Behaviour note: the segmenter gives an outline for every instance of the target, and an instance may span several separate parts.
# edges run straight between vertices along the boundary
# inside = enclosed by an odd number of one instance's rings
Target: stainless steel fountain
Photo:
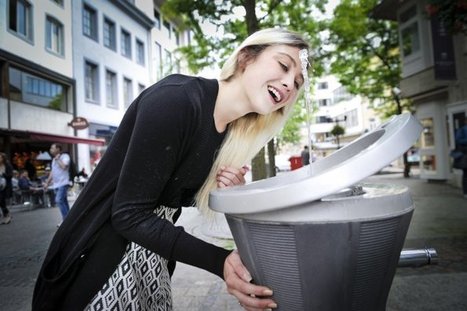
[[[397,185],[362,183],[363,179],[377,172],[397,158],[413,145],[419,136],[422,128],[410,114],[402,114],[327,157],[300,169],[268,179],[241,186],[213,191],[210,197],[210,206],[214,211],[224,213],[243,261],[253,276],[254,282],[272,288],[279,310],[291,311],[296,310],[366,310],[370,311],[385,310],[387,298],[397,266],[414,207],[408,189]]]

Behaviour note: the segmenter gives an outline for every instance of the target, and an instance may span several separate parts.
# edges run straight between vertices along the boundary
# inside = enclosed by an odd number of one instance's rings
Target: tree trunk
[[[267,178],[265,160],[265,148],[262,148],[254,158],[253,157],[252,164],[252,180],[254,181],[263,179]]]
[[[256,0],[244,0],[243,5],[245,9],[246,13],[245,20],[246,18],[247,29],[248,35],[250,35],[259,30],[258,20],[257,18],[255,8],[256,10]]]
[[[268,177],[271,177],[276,176],[275,161],[275,141],[273,137],[268,143],[268,148],[267,146],[268,154],[268,160],[269,165],[268,170]]]

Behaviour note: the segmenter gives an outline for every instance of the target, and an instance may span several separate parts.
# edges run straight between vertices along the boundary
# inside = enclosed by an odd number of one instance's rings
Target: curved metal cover
[[[215,211],[230,214],[250,214],[283,209],[288,207],[302,204],[322,198],[352,185],[377,172],[399,157],[414,144],[419,137],[422,130],[421,124],[409,113],[397,116],[330,155],[311,164],[296,170],[271,178],[250,183],[246,185],[214,190],[210,195],[210,208]]]

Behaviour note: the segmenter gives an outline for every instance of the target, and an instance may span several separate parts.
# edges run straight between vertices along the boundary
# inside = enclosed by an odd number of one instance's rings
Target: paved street
[[[428,183],[419,179],[415,176],[409,179],[402,178],[401,174],[386,174],[371,176],[365,181],[404,184],[408,186],[412,194],[416,207],[407,238],[405,247],[419,248],[427,246],[436,248],[440,256],[438,265],[415,268],[399,268],[394,279],[387,307],[387,311],[425,311],[436,310],[459,311],[467,310],[467,296],[465,292],[467,281],[467,201],[463,198],[459,189],[443,183]],[[22,208],[12,210],[13,220],[10,225],[0,225],[0,310],[8,311],[29,310],[34,281],[49,242],[53,235],[60,220],[60,214],[57,208],[37,209],[30,210]],[[175,310],[179,311],[186,310],[241,310],[235,299],[227,294],[223,283],[219,278],[199,269],[178,263],[173,279],[173,291]],[[179,222],[188,232],[222,246],[232,248],[233,244],[232,240],[209,237],[206,222],[195,209],[186,209]]]

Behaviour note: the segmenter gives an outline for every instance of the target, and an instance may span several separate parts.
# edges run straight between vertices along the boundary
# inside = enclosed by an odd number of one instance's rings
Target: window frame
[[[31,2],[27,0],[9,0],[7,4],[8,8],[8,15],[7,19],[8,23],[7,27],[8,31],[17,37],[31,44],[35,43],[34,42],[34,34],[33,30],[34,18],[33,6]],[[16,9],[15,14],[15,22],[16,20],[15,27],[17,29],[12,29],[11,26],[12,21],[10,13],[12,9],[11,5],[13,1],[16,2],[16,8],[18,7],[18,3],[24,4],[25,11],[24,22],[24,34],[19,31],[18,10]]]
[[[59,21],[58,19],[51,15],[46,14],[45,41],[45,49],[50,53],[63,57],[65,56],[65,43],[64,28],[64,24]],[[48,24],[51,23],[51,27],[56,26],[59,31],[58,38],[55,40],[58,42],[57,51],[53,47],[53,39],[54,37],[52,28],[49,30],[51,31],[49,34]],[[51,41],[49,47],[49,35]]]
[[[123,98],[124,108],[127,109],[131,104],[133,100],[133,81],[132,79],[125,76],[123,78]],[[126,83],[129,82],[128,84]]]
[[[99,34],[98,29],[99,21],[98,14],[98,10],[92,6],[85,2],[83,2],[82,13],[82,32],[84,36],[89,38],[94,41],[98,42],[98,38]],[[89,30],[90,28],[90,33],[89,35],[86,31],[87,26],[85,24],[85,12],[87,11],[91,12]]]
[[[117,28],[116,23],[111,19],[106,16],[104,16],[103,21],[103,45],[107,48],[111,50],[116,52],[117,50],[117,36],[116,32]],[[109,46],[106,43],[106,25],[110,25],[113,26],[113,47],[111,44],[112,43],[111,41]],[[112,41],[112,33],[109,29],[109,40]]]
[[[121,55],[129,59],[132,59],[132,51],[131,34],[129,31],[122,27],[121,26],[120,35],[120,49]],[[125,36],[127,35],[128,37]]]
[[[106,107],[109,108],[118,110],[119,108],[118,91],[117,93],[118,87],[118,80],[117,73],[114,71],[110,69],[106,68],[105,75],[106,100]],[[109,74],[112,75],[110,89],[109,91],[108,76]],[[108,103],[113,99],[114,100],[111,101],[116,103],[113,105]]]
[[[146,59],[145,47],[145,43],[141,40],[137,38],[135,40],[135,45],[136,51],[135,55],[136,63],[144,67],[145,67],[146,62],[145,57]],[[140,55],[140,52],[142,52],[142,55]]]
[[[100,99],[99,80],[99,64],[90,60],[86,59],[85,58],[84,65],[84,98],[86,102],[96,104],[100,104],[99,97]],[[87,71],[87,66],[90,65],[95,69],[94,74],[92,78],[92,82],[94,93],[93,91],[94,98],[88,98],[87,95],[88,80]]]

